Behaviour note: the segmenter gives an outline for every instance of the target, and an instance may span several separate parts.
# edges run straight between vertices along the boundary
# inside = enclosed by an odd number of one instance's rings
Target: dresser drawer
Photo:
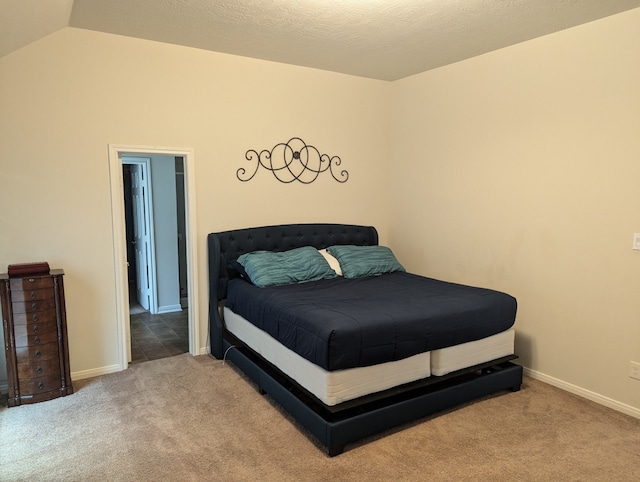
[[[40,346],[57,341],[58,335],[57,328],[52,331],[47,332],[40,334],[31,334],[19,336],[15,336],[15,347],[36,346]]]
[[[45,289],[16,290],[11,292],[11,298],[13,303],[20,302],[33,301],[37,300],[50,299],[54,298],[54,291],[50,288]]]
[[[53,277],[49,276],[38,276],[34,277],[30,277],[12,278],[9,280],[10,284],[10,288],[12,291],[19,290],[40,289],[43,288],[49,288],[53,287]]]
[[[60,363],[58,358],[54,359],[33,361],[29,363],[18,363],[18,375],[21,380],[26,380],[34,378],[51,377],[60,379]]]
[[[55,308],[53,309],[37,312],[24,313],[20,313],[14,314],[13,319],[14,325],[21,325],[39,323],[56,322],[57,318],[57,314]]]
[[[50,376],[46,377],[34,378],[26,380],[20,380],[20,392],[21,396],[38,394],[59,389],[62,385],[60,376]]]
[[[55,299],[51,298],[52,299],[17,302],[13,302],[12,304],[13,314],[30,313],[48,310],[55,308]]]
[[[32,346],[16,347],[16,358],[18,364],[22,364],[53,359],[58,360],[59,358],[58,342]]]
[[[57,325],[54,320],[49,322],[43,323],[38,323],[15,325],[14,328],[14,336],[16,340],[32,335],[35,336],[39,336],[42,340],[44,335],[54,331],[57,335]]]

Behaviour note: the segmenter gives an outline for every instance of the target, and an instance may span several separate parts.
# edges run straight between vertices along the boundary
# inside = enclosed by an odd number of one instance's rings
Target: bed
[[[330,456],[339,455],[349,443],[460,404],[498,392],[520,390],[523,368],[514,363],[514,327],[517,303],[510,295],[492,290],[435,280],[407,272],[388,248],[379,245],[375,227],[339,224],[292,224],[241,229],[208,234],[209,275],[209,314],[211,353],[214,357],[231,361],[257,385],[259,392],[268,394],[324,446]]]

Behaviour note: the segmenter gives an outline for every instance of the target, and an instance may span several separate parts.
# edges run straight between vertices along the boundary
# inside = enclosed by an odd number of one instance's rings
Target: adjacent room
[[[22,480],[48,469],[52,479],[148,480],[166,474],[172,480],[254,480],[385,479],[488,480],[550,480],[564,474],[570,480],[635,480],[630,467],[640,445],[640,245],[640,101],[640,0],[535,1],[256,1],[39,0],[4,4],[0,29],[0,273],[13,264],[44,262],[64,275],[65,337],[73,393],[56,399],[6,408],[10,381],[6,356],[0,357],[0,442],[22,437],[21,447],[47,454],[38,464],[0,446],[0,479]],[[517,300],[514,351],[525,374],[522,391],[496,395],[356,442],[338,457],[329,457],[299,423],[227,361],[211,357],[209,234],[244,228],[301,223],[333,223],[376,227],[379,245],[388,246],[407,271],[430,278],[508,293]],[[256,155],[295,138],[315,147],[340,167],[309,180],[279,178],[276,171],[256,165]],[[141,163],[151,174],[153,204],[136,203],[130,187]],[[30,420],[58,433],[55,439],[38,435]],[[14,352],[5,328],[0,335],[9,357]],[[157,234],[157,246],[140,234]],[[98,462],[101,443],[110,453]]]

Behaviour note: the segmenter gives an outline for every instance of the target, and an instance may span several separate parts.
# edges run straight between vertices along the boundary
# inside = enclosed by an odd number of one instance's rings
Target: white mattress
[[[506,331],[480,340],[416,355],[402,360],[371,366],[332,371],[328,371],[310,362],[278,342],[272,337],[229,309],[225,307],[224,312],[225,325],[228,330],[267,360],[297,382],[326,405],[331,406],[369,394],[434,375],[441,376],[457,370],[500,358],[514,353],[515,330],[513,328]]]
[[[433,350],[431,353],[431,371],[433,375],[441,376],[457,370],[475,365],[500,358],[505,356],[514,354],[515,329],[511,329],[483,339],[454,346],[443,349]]]
[[[332,406],[340,403],[406,383],[428,377],[430,373],[430,353],[423,353],[404,359],[377,365],[332,371],[327,371],[307,360],[278,342],[272,337],[229,309],[224,307],[224,323],[228,330],[267,360],[273,364],[328,406]]]

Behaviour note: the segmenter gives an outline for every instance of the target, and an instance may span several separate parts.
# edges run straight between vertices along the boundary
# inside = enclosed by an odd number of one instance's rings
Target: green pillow
[[[390,249],[384,246],[366,246],[344,245],[338,245],[327,248],[327,251],[339,261],[344,278],[355,278],[369,276],[375,276],[385,273],[397,271],[405,271],[405,269],[398,261]]]
[[[237,258],[238,263],[242,265],[252,283],[259,287],[263,287],[290,284],[333,278],[337,276],[323,256],[315,248],[307,246],[283,252],[259,251],[244,254]]]

